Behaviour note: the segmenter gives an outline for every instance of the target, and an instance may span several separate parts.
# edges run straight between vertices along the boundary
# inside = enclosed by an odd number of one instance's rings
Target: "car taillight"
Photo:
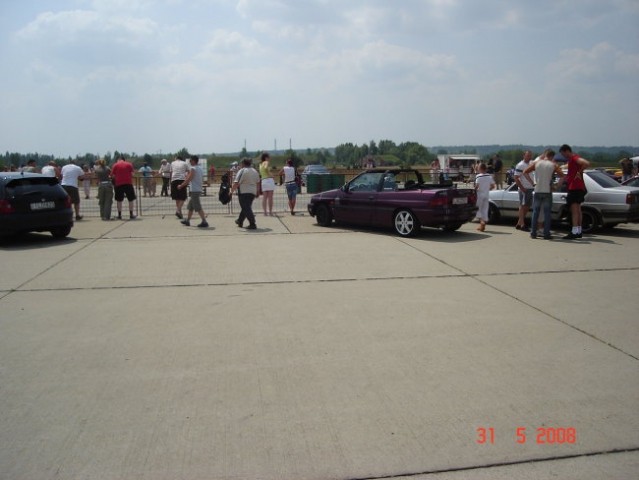
[[[447,192],[439,192],[431,199],[430,203],[431,207],[437,207],[446,206],[448,202],[448,197],[446,193]]]
[[[71,208],[72,206],[71,198],[68,196],[66,196],[64,202],[64,207],[67,208]]]
[[[626,204],[633,204],[638,202],[639,196],[633,193],[628,193],[626,196]]]
[[[8,200],[0,200],[0,214],[10,214],[15,212],[14,208]]]

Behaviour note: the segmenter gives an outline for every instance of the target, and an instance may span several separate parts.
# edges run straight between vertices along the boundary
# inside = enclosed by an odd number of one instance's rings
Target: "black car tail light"
[[[4,199],[6,200],[0,200],[0,214],[8,214],[15,213],[15,209],[8,200]]]
[[[67,195],[64,200],[64,208],[70,208],[72,207],[72,203],[71,198]]]

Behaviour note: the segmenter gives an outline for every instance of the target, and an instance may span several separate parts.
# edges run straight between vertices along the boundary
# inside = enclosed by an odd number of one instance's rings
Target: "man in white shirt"
[[[535,171],[536,183],[534,189],[533,212],[531,226],[531,238],[537,238],[537,229],[540,212],[543,208],[544,224],[543,238],[548,240],[552,239],[550,230],[551,224],[552,190],[553,178],[555,174],[560,178],[560,182],[563,182],[564,175],[562,170],[554,161],[555,152],[551,150],[546,150],[542,156],[531,164],[524,170],[524,174],[529,174]]]
[[[61,184],[69,196],[74,207],[76,218],[76,220],[80,220],[83,218],[80,214],[80,199],[78,187],[78,180],[84,179],[84,172],[72,159],[71,162],[63,167],[62,166],[61,173],[62,179]]]
[[[532,204],[533,196],[533,181],[529,174],[523,173],[529,165],[532,158],[532,154],[530,151],[526,151],[522,160],[516,165],[515,170],[514,179],[519,189],[519,216],[516,229],[528,232],[530,230],[525,223],[525,218]]]
[[[176,212],[175,214],[178,219],[183,220],[182,207],[185,202],[187,197],[187,193],[186,189],[179,189],[178,186],[184,182],[188,173],[189,167],[185,160],[181,156],[177,156],[171,165],[171,198],[176,202]]]

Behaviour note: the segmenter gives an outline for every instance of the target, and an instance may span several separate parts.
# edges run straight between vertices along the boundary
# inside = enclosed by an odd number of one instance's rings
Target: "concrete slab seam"
[[[519,465],[549,462],[599,456],[639,452],[639,446],[625,449],[614,449],[605,451],[589,452],[579,454],[561,455],[557,456],[527,459],[505,462],[500,462],[483,465],[450,468],[420,472],[414,472],[381,476],[357,477],[350,478],[345,480],[381,480],[399,478],[441,474],[494,468]]]

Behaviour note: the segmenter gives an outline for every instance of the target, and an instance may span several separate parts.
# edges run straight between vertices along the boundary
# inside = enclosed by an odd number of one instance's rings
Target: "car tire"
[[[494,224],[499,222],[501,216],[499,210],[495,205],[491,204],[489,206],[488,219],[488,223],[490,224]]]
[[[316,211],[316,216],[317,222],[320,226],[327,227],[331,226],[333,219],[332,213],[327,205],[323,204],[318,204]]]
[[[51,230],[51,235],[55,238],[64,238],[68,236],[70,234],[71,230],[71,226],[65,225],[67,226],[63,226],[57,227]]]
[[[599,217],[598,213],[592,210],[588,209],[582,209],[582,233],[591,233],[597,230],[600,224]]]
[[[415,235],[420,228],[420,225],[418,220],[410,210],[403,209],[396,212],[393,218],[393,225],[397,234],[403,237],[410,237]]]

